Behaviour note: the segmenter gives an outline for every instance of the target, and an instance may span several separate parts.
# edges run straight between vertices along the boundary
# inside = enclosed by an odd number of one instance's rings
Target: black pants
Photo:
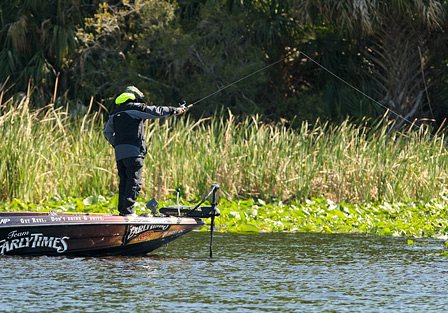
[[[117,161],[118,174],[120,179],[119,186],[119,195],[118,210],[121,215],[132,214],[136,212],[133,207],[139,195],[142,185],[142,179],[143,157],[131,157]]]

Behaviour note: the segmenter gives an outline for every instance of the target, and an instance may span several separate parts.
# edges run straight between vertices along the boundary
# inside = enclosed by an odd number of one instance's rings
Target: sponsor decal
[[[172,230],[164,233],[164,237],[165,237],[177,234],[182,233],[186,230],[184,229],[178,229],[176,230]]]
[[[103,216],[88,216],[84,215],[84,216],[50,216],[51,222],[66,222],[66,221],[70,222],[74,222],[93,221],[103,221],[105,220]]]
[[[141,234],[147,231],[163,231],[167,230],[170,226],[171,225],[157,224],[147,224],[145,225],[140,225],[136,226],[134,225],[130,225],[128,229],[128,233],[126,237],[127,242],[131,240]]]
[[[140,241],[144,241],[148,239],[151,235],[152,233],[153,235],[154,231],[148,231],[144,233],[143,233],[138,236],[139,240]]]
[[[46,219],[42,218],[21,218],[20,221],[20,223],[24,224],[37,223],[45,223],[47,222]]]
[[[31,234],[27,231],[22,232],[15,230],[9,233],[6,239],[0,240],[0,254],[3,255],[4,253],[19,249],[26,248],[36,248],[45,247],[55,249],[58,253],[62,253],[66,251],[68,247],[68,243],[67,242],[70,238],[66,236],[62,237],[48,237],[41,233],[31,233]]]
[[[6,224],[11,220],[7,218],[6,218],[4,219],[0,219],[0,224]]]

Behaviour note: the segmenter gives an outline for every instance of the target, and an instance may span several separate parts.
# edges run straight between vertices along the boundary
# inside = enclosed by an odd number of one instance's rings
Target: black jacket
[[[132,100],[128,100],[115,109],[110,115],[103,132],[105,137],[108,141],[115,149],[116,161],[130,157],[143,157],[147,154],[147,149],[144,137],[144,128],[143,121],[147,119],[153,119],[173,116],[177,110],[173,107],[153,106],[148,106],[144,103]]]

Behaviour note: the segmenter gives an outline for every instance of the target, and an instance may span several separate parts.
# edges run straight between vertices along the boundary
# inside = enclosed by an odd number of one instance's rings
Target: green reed
[[[291,129],[281,125],[265,124],[256,116],[237,121],[231,114],[229,118],[211,118],[194,121],[185,116],[176,117],[163,121],[146,121],[146,133],[149,153],[145,159],[144,180],[141,198],[148,199],[154,196],[161,199],[174,192],[175,188],[181,186],[187,198],[198,198],[208,191],[212,183],[220,184],[223,197],[231,199],[258,198],[269,201],[273,199],[302,201],[314,197],[324,197],[336,202],[362,203],[373,200],[396,201],[441,199],[447,195],[448,169],[446,144],[444,134],[431,135],[426,128],[399,133],[389,133],[389,125],[379,126],[375,129],[350,123],[348,120],[338,125],[323,123],[309,124],[304,121],[299,129]],[[26,201],[38,202],[53,196],[67,196],[112,195],[119,189],[113,150],[104,138],[102,132],[104,122],[99,113],[89,113],[82,117],[73,117],[64,109],[51,106],[36,111],[30,110],[26,98],[20,102],[8,101],[0,106],[0,178],[1,182],[0,199],[9,201],[16,198]]]

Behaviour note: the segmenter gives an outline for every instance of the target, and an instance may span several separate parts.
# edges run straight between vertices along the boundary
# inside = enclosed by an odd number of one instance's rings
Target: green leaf
[[[235,228],[239,231],[237,232],[249,232],[258,233],[260,231],[258,227],[256,225],[248,224],[242,224]]]
[[[90,196],[86,198],[83,201],[84,205],[96,205],[98,202],[98,197],[96,196]]]

